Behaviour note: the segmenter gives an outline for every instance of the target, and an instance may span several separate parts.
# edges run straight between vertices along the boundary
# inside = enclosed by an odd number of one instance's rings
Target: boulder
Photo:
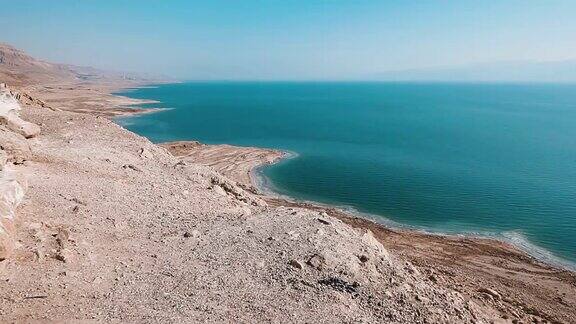
[[[326,261],[324,256],[317,254],[312,255],[307,262],[308,265],[318,270],[323,270],[326,266]]]
[[[31,157],[31,152],[30,147],[23,135],[13,132],[3,126],[0,126],[0,149],[4,151],[6,155],[6,160],[13,163],[20,164],[27,160]]]
[[[7,127],[13,131],[24,136],[26,138],[31,138],[37,136],[41,130],[39,126],[35,124],[25,121],[21,119],[17,116],[16,117],[12,116],[12,118],[8,119],[6,122]]]
[[[303,267],[302,263],[297,260],[293,259],[289,261],[289,265],[297,269],[303,269]]]

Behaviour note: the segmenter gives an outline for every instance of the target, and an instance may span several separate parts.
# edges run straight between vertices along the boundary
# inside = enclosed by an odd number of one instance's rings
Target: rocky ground
[[[136,114],[140,114],[144,112],[153,112],[159,110],[158,108],[148,108],[144,110],[135,105],[154,104],[156,101],[148,100],[141,100],[111,94],[121,87],[139,86],[137,82],[112,81],[106,84],[80,83],[72,82],[58,83],[47,85],[38,84],[28,85],[20,88],[20,93],[24,94],[24,98],[25,102],[36,104],[47,108],[77,112],[83,112],[98,116],[115,117]],[[34,94],[33,98],[30,93]]]
[[[3,153],[2,175],[19,175],[0,183],[1,246],[10,246],[9,251],[0,249],[0,322],[62,321],[141,322],[452,323],[485,323],[576,322],[576,278],[573,273],[542,264],[504,243],[487,240],[436,236],[417,232],[394,230],[331,208],[286,200],[257,193],[249,179],[254,166],[275,161],[283,154],[277,151],[183,142],[159,146],[120,127],[106,117],[138,111],[124,106],[135,102],[109,94],[120,86],[135,86],[135,82],[87,82],[29,83],[22,77],[18,88],[21,116],[0,119],[0,147]],[[22,189],[4,190],[4,185],[26,183]],[[21,64],[44,65],[27,58]]]

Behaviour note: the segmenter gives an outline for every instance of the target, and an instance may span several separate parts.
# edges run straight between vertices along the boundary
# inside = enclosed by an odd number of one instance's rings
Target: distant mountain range
[[[371,80],[394,81],[436,81],[455,82],[459,81],[468,82],[494,82],[498,81],[505,82],[565,82],[569,83],[576,82],[576,60],[569,60],[565,61],[537,62],[524,61],[520,62],[505,62],[478,64],[456,67],[452,67],[390,71],[366,76]]]
[[[515,61],[467,65],[452,67],[440,67],[421,69],[412,69],[389,71],[361,76],[357,79],[381,81],[427,81],[450,82],[549,82],[576,83],[576,59],[574,60],[541,62],[523,61]],[[142,81],[152,83],[156,81],[166,81],[172,79],[164,76],[152,76],[141,74],[109,71],[88,67],[65,64],[51,63],[37,59],[18,49],[8,44],[0,43],[0,82],[4,82],[12,85],[46,83],[54,83],[72,81],[85,81],[89,82],[127,80]]]

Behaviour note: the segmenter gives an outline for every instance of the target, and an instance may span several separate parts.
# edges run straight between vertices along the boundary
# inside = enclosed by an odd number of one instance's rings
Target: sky
[[[576,60],[576,0],[570,0],[419,0],[259,0],[162,1],[158,0],[53,0],[0,0],[0,40],[22,49],[34,56],[50,61],[90,66],[113,70],[160,74],[179,78],[205,80],[244,79],[302,80],[313,79],[356,79],[386,71],[424,69],[506,61],[555,61]]]

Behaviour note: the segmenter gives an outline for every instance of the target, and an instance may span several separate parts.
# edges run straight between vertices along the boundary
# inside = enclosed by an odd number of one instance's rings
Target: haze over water
[[[352,83],[243,82],[234,83],[211,82],[163,85],[126,92],[129,97],[159,100],[162,106],[173,109],[119,120],[125,127],[154,141],[195,140],[211,144],[223,143],[274,148],[296,152],[299,156],[263,170],[274,191],[297,198],[350,207],[396,223],[433,231],[456,233],[474,233],[504,237],[521,244],[527,241],[566,260],[576,262],[576,85],[544,84]]]

